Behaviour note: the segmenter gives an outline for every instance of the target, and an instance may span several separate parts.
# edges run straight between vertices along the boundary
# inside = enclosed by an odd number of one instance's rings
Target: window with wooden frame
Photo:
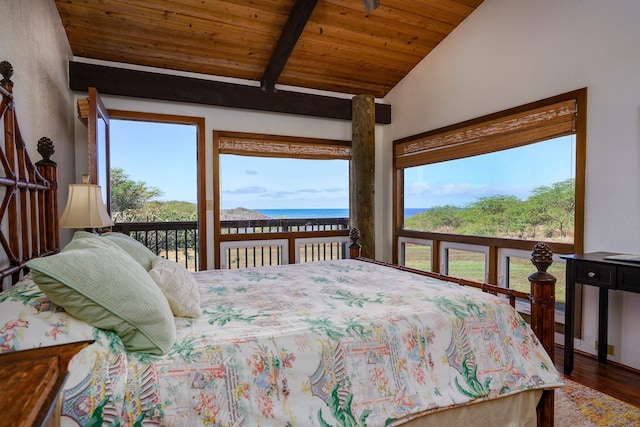
[[[129,202],[144,199],[156,189],[165,196],[161,201],[154,197],[144,203],[144,209],[134,209],[127,215],[112,208],[112,215],[117,224],[112,229],[134,236],[157,254],[183,264],[191,271],[207,269],[206,223],[205,219],[206,195],[205,191],[206,175],[203,155],[205,148],[205,121],[203,117],[196,117],[109,109],[112,128],[110,144],[107,148],[109,163],[110,191],[109,200],[113,203],[115,190],[123,207],[132,208]],[[118,189],[112,188],[115,183],[120,184]]]
[[[450,271],[470,279],[484,278],[487,282],[512,287],[509,260],[515,257],[503,255],[504,249],[529,251],[537,241],[546,241],[557,254],[582,252],[584,212],[586,125],[586,88],[486,116],[394,141],[394,261],[409,265],[425,265],[425,260],[413,259],[428,253],[427,269],[446,274]],[[557,300],[564,301],[564,286],[557,286]],[[559,283],[564,284],[564,277],[558,277]]]
[[[216,268],[236,268],[323,259],[339,257],[334,251],[341,251],[348,234],[348,209],[329,209],[341,211],[341,218],[294,218],[277,216],[277,208],[288,210],[308,208],[323,210],[319,199],[336,201],[340,208],[349,206],[349,164],[351,157],[351,141],[218,131],[214,131],[214,236],[219,253],[215,258]],[[268,211],[267,218],[252,221],[221,218],[223,213],[228,216],[229,210],[239,210],[245,208],[262,213]],[[338,198],[328,193],[339,194]],[[316,237],[323,241],[316,243]]]

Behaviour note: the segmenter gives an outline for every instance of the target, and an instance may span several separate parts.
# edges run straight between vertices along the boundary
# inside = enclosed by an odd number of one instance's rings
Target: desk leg
[[[564,331],[565,335],[564,346],[564,373],[567,375],[571,374],[573,367],[574,337],[575,297],[575,283],[572,263],[568,261],[566,269],[567,273],[566,282],[565,322],[565,327]]]
[[[607,358],[608,334],[608,288],[599,288],[599,318],[598,341],[598,358],[600,362],[606,362]]]

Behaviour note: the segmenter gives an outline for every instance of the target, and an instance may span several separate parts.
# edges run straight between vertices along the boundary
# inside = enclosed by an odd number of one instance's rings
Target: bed
[[[357,232],[352,233],[352,259],[238,270],[217,270],[189,273],[179,264],[160,258],[125,234],[76,232],[72,241],[60,250],[58,244],[55,164],[49,158],[54,150],[49,140],[38,145],[45,159],[33,165],[18,134],[11,104],[14,100],[9,75],[2,82],[5,145],[2,164],[5,168],[3,214],[10,236],[0,233],[5,262],[0,272],[5,290],[0,296],[0,353],[88,340],[93,343],[72,358],[62,397],[61,425],[293,426],[553,425],[553,389],[563,384],[545,347],[553,349],[553,280],[545,272],[551,256],[543,244],[533,253],[540,270],[532,276],[532,330],[511,305],[522,294],[479,284],[481,290],[462,286],[447,279],[358,257]]]

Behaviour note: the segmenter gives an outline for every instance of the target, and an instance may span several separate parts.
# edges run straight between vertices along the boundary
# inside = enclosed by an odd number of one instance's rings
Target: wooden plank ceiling
[[[267,90],[273,89],[275,84],[296,86],[350,94],[367,94],[383,97],[461,22],[478,7],[483,0],[381,0],[378,7],[367,14],[363,0],[55,0],[74,55],[81,57],[257,81]]]

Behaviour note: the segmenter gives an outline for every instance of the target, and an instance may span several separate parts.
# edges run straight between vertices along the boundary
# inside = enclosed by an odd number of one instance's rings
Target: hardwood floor
[[[640,372],[635,370],[611,363],[612,362],[602,363],[598,362],[597,358],[580,352],[574,352],[574,367],[572,373],[567,377],[572,380],[590,387],[610,395],[640,408]],[[559,346],[555,347],[554,363],[559,372],[563,374],[563,348]]]

